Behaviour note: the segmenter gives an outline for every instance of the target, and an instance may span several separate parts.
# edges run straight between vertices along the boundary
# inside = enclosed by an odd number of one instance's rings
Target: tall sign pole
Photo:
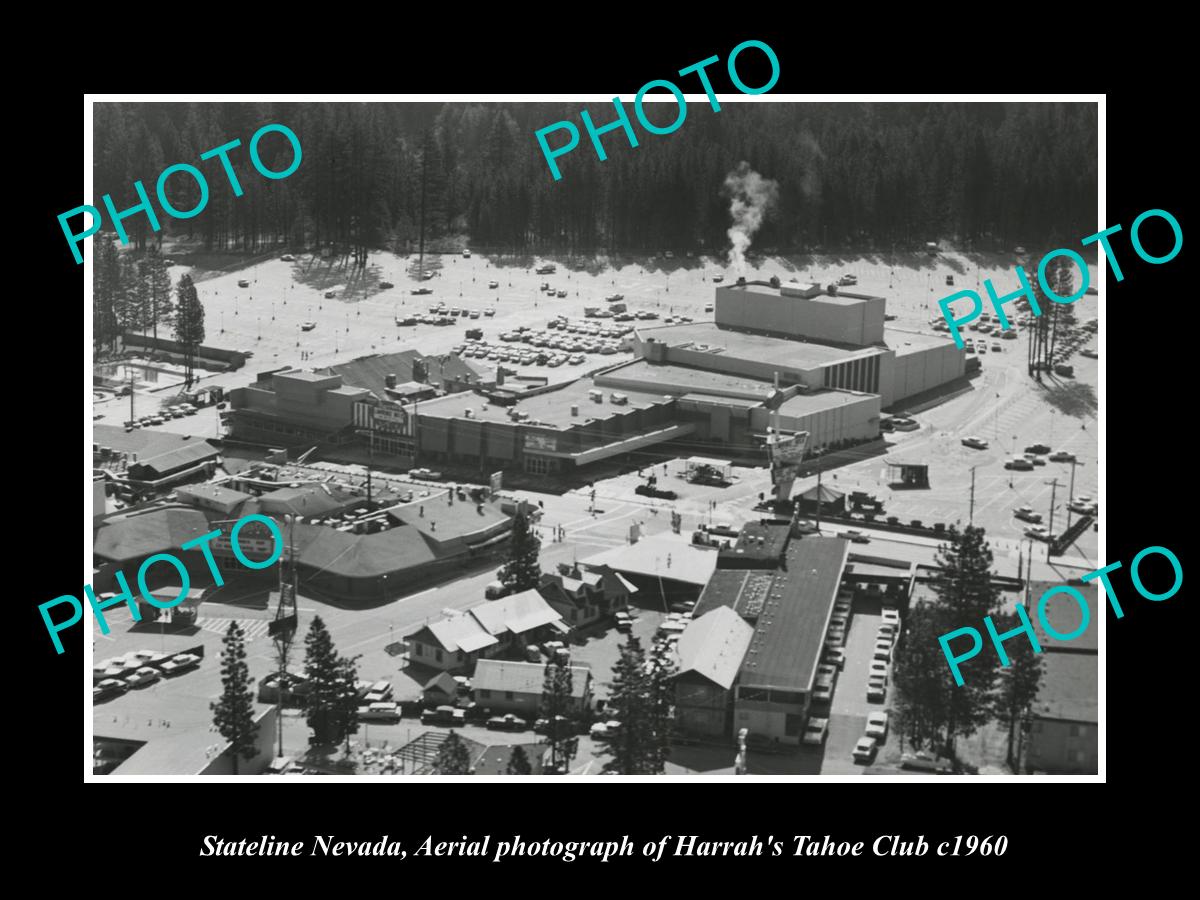
[[[294,541],[295,514],[289,514],[287,518],[289,529],[287,561],[281,561],[280,570],[279,596],[274,618],[267,628],[274,644],[278,668],[277,684],[278,692],[276,705],[278,756],[283,756],[283,704],[288,675],[289,654],[297,627],[296,576]]]

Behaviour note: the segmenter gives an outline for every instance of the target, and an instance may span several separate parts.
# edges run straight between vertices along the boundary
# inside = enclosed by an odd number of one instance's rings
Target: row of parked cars
[[[168,420],[197,414],[197,408],[189,404],[176,404],[161,408],[157,414],[138,418],[125,421],[124,426],[126,431],[131,431],[136,429],[164,424]]]
[[[172,677],[198,667],[201,657],[191,653],[169,654],[146,650],[138,650],[124,657],[103,660],[93,667],[93,701],[104,701],[120,695],[131,689],[144,687],[154,683],[161,677]]]

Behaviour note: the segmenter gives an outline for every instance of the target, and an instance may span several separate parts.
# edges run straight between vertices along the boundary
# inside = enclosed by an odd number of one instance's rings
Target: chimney
[[[504,385],[505,381],[505,370],[502,366],[498,366],[495,383],[497,387]]]
[[[397,386],[397,378],[395,374],[386,374],[385,377],[385,387],[393,389]]]
[[[419,506],[419,516],[423,517],[423,504]]]
[[[579,413],[579,408],[577,404],[572,404],[570,408],[572,417],[578,417]]]

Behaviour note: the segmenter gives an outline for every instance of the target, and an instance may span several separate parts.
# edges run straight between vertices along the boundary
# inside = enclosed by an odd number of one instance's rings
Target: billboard
[[[373,408],[373,427],[376,431],[395,434],[407,435],[411,434],[410,425],[410,416],[402,406],[379,405]]]
[[[770,436],[769,445],[773,483],[777,485],[785,481],[795,480],[806,453],[809,436],[809,432],[799,432],[788,434],[776,432]]]
[[[491,474],[489,481],[491,495],[494,497],[501,491],[502,487],[503,471],[498,471]]]
[[[524,436],[524,447],[528,450],[534,450],[557,451],[557,435],[531,433],[527,432]]]

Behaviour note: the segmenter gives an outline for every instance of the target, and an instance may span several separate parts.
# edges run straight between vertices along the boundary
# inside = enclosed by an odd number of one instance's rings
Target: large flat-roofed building
[[[292,370],[263,373],[253,385],[231,391],[231,409],[222,417],[231,438],[276,446],[291,446],[299,444],[344,444],[357,439],[354,429],[354,404],[372,395],[367,389],[344,386],[341,375]]]
[[[764,446],[769,427],[774,427],[776,411],[782,431],[808,431],[810,446],[825,446],[841,441],[870,439],[877,436],[880,416],[880,397],[876,394],[850,390],[816,388],[811,390],[799,382],[776,389],[772,378],[743,375],[693,364],[655,363],[643,358],[594,376],[596,385],[623,390],[659,390],[675,397],[675,415],[679,422],[692,426],[691,438],[698,442],[720,442],[744,448],[751,445]]]
[[[803,336],[815,341],[860,346],[877,343],[883,340],[886,302],[884,298],[840,291],[831,295],[817,285],[786,283],[778,287],[758,282],[719,286],[715,293],[715,322],[722,327],[749,329],[786,336]]]
[[[830,293],[814,285],[743,282],[715,289],[715,322],[638,328],[633,341],[636,354],[651,363],[680,365],[749,379],[770,380],[778,373],[782,385],[802,385],[811,390],[848,390],[879,395],[882,408],[937,388],[966,374],[965,355],[947,337],[903,331],[886,326],[886,298],[847,292]]]

